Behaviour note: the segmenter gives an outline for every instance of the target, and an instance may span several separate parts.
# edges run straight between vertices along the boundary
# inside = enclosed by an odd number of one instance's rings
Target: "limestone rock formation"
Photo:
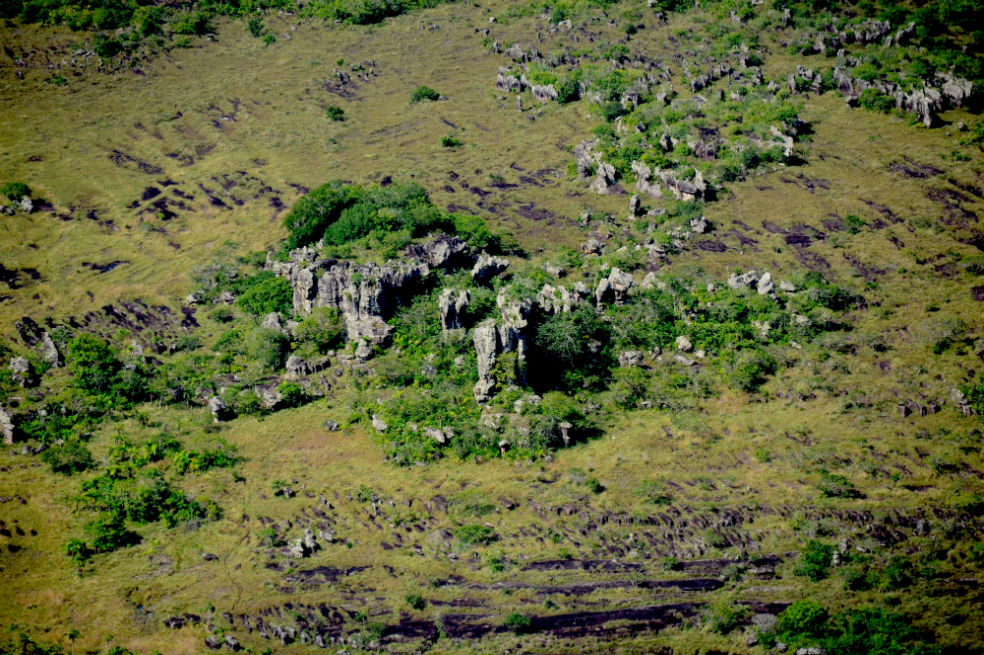
[[[483,251],[478,257],[471,271],[471,276],[477,283],[484,283],[499,275],[507,269],[509,265],[509,260],[504,258],[493,256]]]
[[[14,423],[12,415],[4,408],[0,407],[0,435],[3,439],[3,443],[6,445],[12,445],[14,436]]]
[[[438,300],[441,326],[444,331],[464,328],[463,313],[470,300],[470,293],[466,290],[446,288],[442,290]]]
[[[58,368],[64,364],[63,358],[55,343],[47,331],[42,334],[41,349],[41,356],[44,361],[54,368]]]

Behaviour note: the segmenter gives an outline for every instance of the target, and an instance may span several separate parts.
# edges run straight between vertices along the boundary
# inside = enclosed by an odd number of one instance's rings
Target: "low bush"
[[[801,553],[797,564],[794,570],[794,574],[808,579],[814,582],[818,582],[829,577],[829,570],[833,560],[834,548],[830,546],[814,540],[809,540]]]
[[[441,95],[433,89],[427,86],[418,86],[412,93],[410,97],[411,104],[423,101],[438,101]]]

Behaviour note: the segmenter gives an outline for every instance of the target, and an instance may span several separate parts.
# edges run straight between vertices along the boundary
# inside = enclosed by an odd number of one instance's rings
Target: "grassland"
[[[140,527],[141,544],[93,557],[81,571],[64,553],[66,538],[83,535],[84,516],[76,507],[80,476],[59,476],[15,445],[0,452],[0,579],[8,600],[0,606],[0,625],[76,652],[105,652],[117,644],[137,652],[201,652],[205,636],[231,634],[254,652],[322,652],[326,648],[399,652],[770,652],[766,643],[749,644],[750,615],[725,630],[720,620],[737,602],[762,615],[807,598],[835,612],[870,606],[899,612],[943,652],[976,652],[984,641],[980,499],[984,494],[980,417],[963,415],[950,399],[953,388],[972,382],[980,369],[981,279],[969,265],[979,254],[982,162],[979,148],[959,145],[958,123],[980,120],[963,109],[946,112],[943,127],[923,129],[902,116],[862,112],[830,93],[805,99],[801,117],[812,126],[801,164],[756,170],[703,209],[721,249],[690,248],[662,264],[661,273],[722,282],[736,269],[769,269],[777,279],[796,278],[812,266],[867,301],[846,313],[847,329],[775,351],[780,371],[754,393],[719,388],[686,411],[605,409],[602,436],[538,459],[445,460],[423,466],[391,466],[367,421],[352,421],[353,408],[366,400],[357,374],[343,369],[326,397],[299,408],[214,425],[208,408],[146,403],[97,426],[87,444],[102,466],[120,433],[137,443],[164,431],[197,448],[220,436],[238,449],[239,464],[174,479],[187,494],[217,502],[223,518],[194,525]],[[14,322],[81,319],[106,336],[116,327],[101,308],[126,299],[170,307],[176,317],[200,267],[219,258],[278,247],[286,209],[307,190],[329,180],[418,182],[438,206],[477,214],[515,237],[528,256],[513,265],[527,272],[600,234],[614,246],[638,238],[623,195],[596,196],[567,172],[574,149],[599,121],[586,102],[538,105],[494,90],[495,73],[504,60],[481,43],[485,27],[502,43],[531,43],[544,21],[515,7],[450,4],[394,18],[368,28],[287,16],[266,18],[276,42],[266,46],[237,22],[218,20],[216,38],[196,40],[126,72],[45,68],[44,51],[67,57],[83,34],[11,23],[0,29],[13,53],[0,58],[0,181],[24,180],[51,209],[2,217],[0,261],[9,271],[23,271],[0,303],[3,335],[14,352],[25,351]],[[635,46],[669,57],[669,37],[711,19],[698,12],[659,22],[646,13]],[[844,561],[818,582],[794,573],[808,541],[844,547]],[[764,73],[781,80],[798,64],[822,67],[823,57],[791,55],[772,44]],[[274,543],[300,538],[309,527],[321,548],[304,559],[287,559]],[[822,469],[851,481],[857,497],[824,497]],[[195,334],[210,347],[227,328],[198,310]],[[497,539],[486,545],[464,543],[461,527],[489,526]],[[297,633],[283,644],[269,625],[333,637],[323,648]],[[891,166],[912,161],[941,171],[914,179]],[[160,332],[169,340],[190,331],[177,320],[131,336]],[[411,104],[410,94],[425,84],[447,99]],[[827,227],[832,215],[861,219],[857,231]],[[529,632],[506,629],[512,614],[533,617]],[[615,40],[619,27],[598,18],[590,27]],[[845,588],[864,566],[875,582]],[[895,556],[906,564],[902,582],[888,574]],[[368,82],[350,67],[371,60]],[[331,121],[327,106],[343,107],[345,121]],[[566,36],[544,34],[543,53]],[[453,131],[461,147],[442,147],[441,138]],[[901,413],[906,403],[941,411]],[[23,80],[15,76],[14,58],[24,55]],[[613,217],[582,225],[581,213]],[[61,368],[49,374],[58,386],[69,378]],[[164,620],[194,614],[173,630]],[[806,249],[789,236],[813,235]],[[89,266],[123,262],[103,274]]]

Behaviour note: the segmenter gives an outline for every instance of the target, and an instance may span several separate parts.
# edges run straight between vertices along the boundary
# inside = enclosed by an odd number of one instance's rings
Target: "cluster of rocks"
[[[370,357],[373,346],[386,345],[393,329],[384,322],[407,297],[413,294],[413,290],[433,269],[450,267],[464,258],[467,247],[464,241],[457,237],[442,236],[424,244],[412,246],[406,250],[406,261],[396,262],[359,264],[331,259],[318,259],[316,248],[304,248],[291,252],[289,262],[268,261],[269,269],[288,280],[293,290],[293,310],[300,315],[308,314],[316,307],[329,307],[337,309],[344,320],[347,339],[357,343],[356,355],[364,359]]]
[[[524,73],[517,74],[508,68],[500,67],[496,80],[496,89],[513,93],[520,93],[524,91],[529,90],[535,99],[540,102],[545,104],[558,99],[558,92],[553,84],[539,85],[533,83],[528,80]]]
[[[946,74],[939,74],[930,80],[924,80],[920,87],[907,90],[901,85],[884,80],[868,80],[852,77],[847,67],[834,67],[833,78],[839,90],[850,106],[857,106],[862,92],[872,89],[895,100],[896,108],[917,117],[927,128],[936,124],[938,113],[950,106],[961,107],[970,100],[974,93],[974,87],[971,81]]]
[[[35,208],[33,200],[27,196],[22,196],[19,202],[15,202],[9,206],[7,205],[0,204],[0,214],[9,215],[13,215],[18,209],[23,212],[29,214],[33,212]]]

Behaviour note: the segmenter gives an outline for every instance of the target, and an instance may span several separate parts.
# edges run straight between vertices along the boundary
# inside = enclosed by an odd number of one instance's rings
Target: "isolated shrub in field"
[[[339,122],[345,120],[345,114],[344,109],[338,106],[333,105],[329,105],[326,109],[326,113],[329,119],[333,121]]]
[[[855,488],[854,484],[842,475],[832,474],[825,470],[820,470],[821,478],[817,486],[825,498],[860,498],[864,495]]]
[[[14,202],[18,202],[24,197],[30,197],[32,194],[32,190],[27,184],[20,182],[9,182],[0,187],[0,192],[10,200]]]
[[[887,113],[894,109],[896,105],[895,99],[874,89],[867,89],[862,91],[858,99],[858,104],[862,107],[869,110]]]
[[[484,525],[466,525],[458,528],[454,531],[454,535],[463,545],[486,545],[497,541],[498,537],[492,528]]]
[[[802,552],[793,573],[799,576],[805,577],[816,583],[829,577],[829,570],[833,560],[834,547],[814,540],[809,540]]]
[[[727,383],[734,388],[748,392],[756,390],[759,386],[767,380],[768,376],[776,372],[777,365],[775,359],[762,350],[754,349],[744,349],[732,355],[730,361],[726,366],[725,378]]]
[[[503,623],[504,627],[516,634],[524,634],[531,631],[532,621],[529,617],[518,613],[514,613],[507,616]]]
[[[449,148],[453,148],[462,146],[462,142],[455,134],[448,134],[441,138],[441,142],[442,147]]]
[[[440,98],[440,94],[433,89],[427,86],[420,86],[413,91],[410,99],[412,104],[413,103],[424,101],[435,101]]]

